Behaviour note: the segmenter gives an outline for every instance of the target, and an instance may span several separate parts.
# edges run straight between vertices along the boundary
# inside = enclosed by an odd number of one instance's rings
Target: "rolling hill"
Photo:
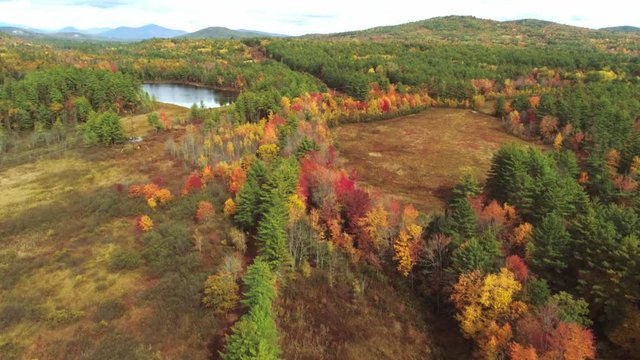
[[[615,27],[610,27],[602,28],[599,30],[615,32],[630,33],[640,33],[640,28],[632,26],[619,26]]]
[[[180,36],[181,38],[194,39],[222,39],[263,37],[287,37],[287,35],[277,34],[258,31],[241,29],[235,30],[224,27],[208,27],[191,33]]]
[[[317,34],[311,34],[306,37],[328,39],[392,40],[430,42],[449,42],[479,44],[500,44],[508,46],[538,45],[536,46],[555,45],[561,42],[565,44],[579,44],[602,45],[613,48],[623,43],[626,48],[636,49],[640,48],[640,34],[634,32],[633,27],[622,27],[605,29],[591,29],[534,19],[526,19],[506,21],[498,21],[478,18],[471,16],[445,16],[397,25],[376,27],[359,31],[354,31],[323,35]]]

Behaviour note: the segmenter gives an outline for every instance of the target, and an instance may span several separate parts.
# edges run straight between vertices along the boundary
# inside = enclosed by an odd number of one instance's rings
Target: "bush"
[[[189,253],[192,248],[191,235],[186,227],[182,224],[170,223],[164,223],[158,227],[156,232],[149,233],[143,238],[146,243],[146,247],[144,251],[143,255],[150,269],[151,274],[157,276],[161,275],[167,272],[178,271],[185,273],[191,271],[198,263]]]
[[[114,359],[125,360],[139,360],[146,359],[139,350],[131,336],[122,334],[111,334],[98,343],[93,352],[88,358],[94,360],[110,360]]]
[[[163,126],[157,113],[153,112],[147,116],[147,123],[157,131],[162,130],[164,126]]]
[[[82,125],[81,129],[82,129],[85,144],[90,146],[99,144],[104,145],[109,145],[124,142],[125,138],[123,129],[118,116],[114,111],[108,111],[104,113],[91,113],[86,123]]]
[[[11,342],[3,342],[5,343],[0,343],[0,355],[1,353],[3,359],[8,360],[18,359],[19,358],[20,348],[15,343]]]
[[[109,321],[122,317],[126,311],[125,304],[121,300],[117,299],[111,299],[102,302],[98,304],[96,311],[93,318],[94,322]]]
[[[225,271],[221,271],[216,274],[209,276],[205,283],[204,290],[204,296],[202,301],[205,306],[212,308],[216,315],[222,315],[227,313],[235,307],[239,299],[238,293],[239,287],[231,273]]]
[[[230,229],[229,234],[231,241],[233,245],[239,252],[243,254],[245,253],[247,248],[246,239],[245,233],[241,231],[234,227]]]
[[[84,316],[85,312],[81,311],[66,309],[58,310],[52,312],[47,319],[57,325],[69,323],[77,320]]]
[[[234,279],[237,279],[239,275],[243,269],[242,264],[242,260],[239,255],[232,254],[225,257],[220,270],[228,273],[232,275]]]
[[[140,253],[134,250],[118,250],[111,255],[109,261],[108,268],[110,271],[129,270],[135,269],[141,264],[142,260]]]

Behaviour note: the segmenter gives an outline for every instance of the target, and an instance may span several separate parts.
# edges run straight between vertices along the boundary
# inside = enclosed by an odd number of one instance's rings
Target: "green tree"
[[[553,212],[546,215],[538,225],[534,229],[534,246],[531,262],[532,266],[537,273],[542,275],[553,283],[558,285],[562,280],[561,274],[568,266],[568,253],[571,240],[570,234],[566,230],[563,218],[557,212]]]
[[[456,234],[463,237],[470,237],[474,235],[476,230],[476,218],[469,202],[466,197],[459,197],[452,202],[449,207],[447,216],[450,227],[453,231]]]
[[[269,202],[271,204],[262,218],[259,223],[257,239],[260,246],[259,249],[260,254],[264,256],[265,260],[275,269],[282,263],[288,253],[286,242],[287,236],[285,231],[288,221],[288,211],[285,200],[273,194]]]
[[[279,347],[277,330],[275,322],[275,316],[272,309],[272,303],[276,297],[275,282],[275,277],[267,263],[261,257],[257,257],[253,264],[249,266],[243,280],[244,287],[243,302],[248,308],[248,312],[242,316],[240,320],[234,324],[231,335],[227,336],[227,345],[221,356],[224,360],[253,359],[275,360],[280,358],[281,351]]]
[[[260,195],[261,187],[266,178],[266,169],[262,160],[255,160],[252,164],[247,175],[247,181],[238,194],[236,200],[236,211],[233,220],[237,225],[246,230],[251,229],[255,229],[260,219]]]
[[[495,116],[502,118],[502,117],[506,115],[506,108],[507,104],[504,96],[499,96],[496,98],[495,111]]]

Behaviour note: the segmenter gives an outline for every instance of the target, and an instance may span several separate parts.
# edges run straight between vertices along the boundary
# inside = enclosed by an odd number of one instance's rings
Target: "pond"
[[[173,104],[185,107],[190,107],[195,103],[199,105],[202,102],[206,108],[212,108],[219,107],[233,103],[238,94],[234,92],[217,90],[185,84],[162,83],[156,84],[146,83],[142,85],[142,90],[154,97],[160,102]]]

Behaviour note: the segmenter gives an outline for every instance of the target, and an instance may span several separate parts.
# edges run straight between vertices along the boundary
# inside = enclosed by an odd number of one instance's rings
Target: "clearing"
[[[529,143],[505,132],[500,121],[494,117],[468,110],[433,108],[425,112],[383,121],[342,125],[333,129],[340,153],[346,167],[356,172],[357,178],[361,184],[369,185],[401,201],[414,203],[421,211],[436,211],[442,209],[451,189],[464,172],[469,172],[481,181],[485,179],[493,154],[504,143],[515,142],[525,144]]]

